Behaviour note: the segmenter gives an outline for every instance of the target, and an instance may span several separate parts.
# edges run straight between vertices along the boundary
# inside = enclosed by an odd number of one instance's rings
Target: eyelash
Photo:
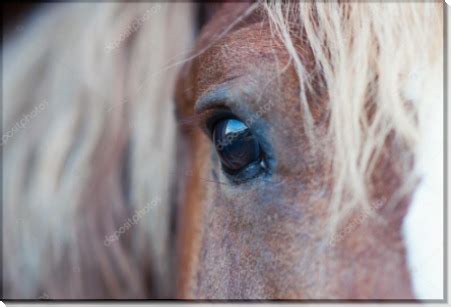
[[[200,124],[203,129],[211,136],[212,133],[215,125],[221,120],[225,119],[226,118],[237,118],[237,116],[235,116],[231,110],[225,107],[220,107],[218,108],[205,110],[201,115],[202,119],[200,120]]]

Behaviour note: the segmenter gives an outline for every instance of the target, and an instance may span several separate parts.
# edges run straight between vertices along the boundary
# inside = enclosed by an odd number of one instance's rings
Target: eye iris
[[[260,156],[260,148],[259,144],[250,131],[250,130],[242,121],[235,119],[226,119],[217,123],[213,132],[213,140],[219,155],[223,164],[228,170],[237,171],[251,163],[259,160]]]

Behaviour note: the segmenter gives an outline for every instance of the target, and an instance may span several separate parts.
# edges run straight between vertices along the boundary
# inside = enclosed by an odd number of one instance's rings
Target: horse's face
[[[221,37],[216,37],[246,9],[246,4],[234,4],[220,11],[201,33],[197,47],[197,52],[204,51],[186,66],[177,87],[177,116],[184,118],[195,116],[204,130],[185,130],[182,125],[180,136],[179,241],[180,260],[178,288],[180,297],[218,298],[412,298],[400,228],[406,209],[406,200],[399,204],[394,211],[384,210],[384,196],[393,192],[398,180],[391,159],[382,159],[373,178],[374,193],[371,206],[387,220],[383,225],[362,212],[358,212],[331,238],[328,232],[330,221],[329,205],[332,185],[329,149],[333,147],[324,136],[328,126],[328,105],[334,102],[320,90],[321,76],[316,76],[311,64],[312,76],[318,79],[318,89],[309,99],[317,137],[316,144],[311,144],[303,124],[306,119],[299,102],[299,81],[284,45],[273,36],[265,18],[256,13],[242,21]],[[314,62],[311,52],[301,39],[297,47],[305,64]],[[386,158],[390,156],[391,144],[387,144]],[[322,150],[314,150],[313,145]]]

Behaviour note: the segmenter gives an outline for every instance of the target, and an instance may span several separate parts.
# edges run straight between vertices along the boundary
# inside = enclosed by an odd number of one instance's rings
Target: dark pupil
[[[213,140],[224,167],[229,170],[234,171],[238,171],[251,163],[259,160],[260,156],[260,145],[251,133],[249,128],[242,122],[236,119],[227,119],[219,121],[216,125],[213,132]]]

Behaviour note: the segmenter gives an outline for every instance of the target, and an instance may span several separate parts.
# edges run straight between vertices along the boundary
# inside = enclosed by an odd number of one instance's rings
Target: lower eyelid
[[[253,173],[249,173],[249,168],[258,168],[260,163],[259,161],[255,162],[246,169],[239,172],[240,173],[234,174],[230,174],[223,170],[226,176],[227,177],[228,177],[230,181],[236,184],[241,184],[250,181],[259,177],[264,173],[264,169],[252,169]],[[246,171],[248,172],[246,175]]]

